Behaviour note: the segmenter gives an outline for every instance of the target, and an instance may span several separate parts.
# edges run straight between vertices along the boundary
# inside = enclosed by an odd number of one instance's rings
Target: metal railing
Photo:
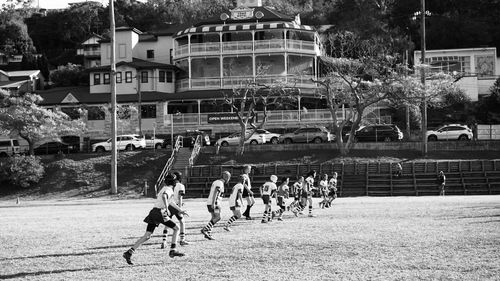
[[[192,151],[191,156],[189,159],[189,167],[191,167],[195,164],[194,163],[200,152],[202,144],[202,139],[203,139],[202,135],[198,135],[195,141],[194,146]]]
[[[154,189],[155,187],[155,193],[157,193],[165,178],[165,177],[170,170],[175,160],[175,159],[180,147],[182,147],[182,140],[181,136],[177,136],[171,155],[157,180]]]

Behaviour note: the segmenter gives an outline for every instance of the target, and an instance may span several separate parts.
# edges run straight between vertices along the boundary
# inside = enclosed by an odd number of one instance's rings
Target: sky
[[[58,9],[67,8],[69,3],[81,2],[85,2],[85,0],[34,0],[33,3],[34,8],[35,6],[36,8],[39,3],[40,7],[40,8],[51,9]],[[95,1],[100,2],[104,4],[104,6],[108,6],[109,0],[92,0]],[[6,2],[5,0],[0,0],[0,5]]]

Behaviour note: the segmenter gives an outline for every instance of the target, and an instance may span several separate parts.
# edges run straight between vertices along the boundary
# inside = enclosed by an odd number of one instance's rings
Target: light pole
[[[110,23],[111,51],[110,55],[111,73],[110,77],[111,93],[111,113],[112,117],[111,120],[112,140],[112,144],[111,177],[111,194],[117,194],[117,145],[116,138],[117,124],[116,101],[116,82],[115,77],[116,73],[115,56],[115,30],[114,9],[114,5],[113,0],[109,0],[110,18]]]
[[[425,69],[423,66],[421,69],[421,81],[423,88],[423,105],[422,114],[422,139],[423,145],[422,152],[425,157],[428,151],[426,134],[427,132],[427,101],[425,85],[426,76],[425,75]],[[421,64],[424,65],[425,63],[426,39],[425,18],[426,13],[425,6],[425,0],[421,0]]]

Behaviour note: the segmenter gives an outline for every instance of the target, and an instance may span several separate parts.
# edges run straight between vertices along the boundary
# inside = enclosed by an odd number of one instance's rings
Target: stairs
[[[191,156],[192,151],[190,148],[182,147],[181,147],[177,153],[176,158],[172,167],[171,171],[179,171],[183,173],[185,175],[187,175],[187,168],[189,165],[189,159]]]

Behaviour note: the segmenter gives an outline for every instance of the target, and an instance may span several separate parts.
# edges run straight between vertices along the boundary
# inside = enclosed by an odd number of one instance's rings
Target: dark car
[[[64,142],[58,141],[51,141],[42,144],[34,148],[34,153],[38,155],[51,154],[55,154],[62,153],[66,154],[71,153],[75,153],[79,151],[79,148],[75,145],[68,144]]]
[[[305,128],[300,128],[292,133],[287,133],[280,136],[280,142],[287,144],[292,143],[307,143],[311,142],[316,143],[329,142],[333,140],[331,133],[324,127],[307,127]]]
[[[355,132],[355,140],[361,142],[382,142],[397,141],[402,140],[403,134],[397,126],[392,124],[386,125],[374,125],[366,126],[361,128]]]
[[[211,140],[209,133],[199,130],[187,130],[186,132],[179,134],[174,135],[174,141],[177,137],[178,136],[182,136],[183,147],[193,147],[197,137],[200,135],[202,136],[202,145],[205,146],[209,146],[214,144],[215,142],[212,138]],[[171,138],[166,138],[164,147],[165,146],[171,145]]]

